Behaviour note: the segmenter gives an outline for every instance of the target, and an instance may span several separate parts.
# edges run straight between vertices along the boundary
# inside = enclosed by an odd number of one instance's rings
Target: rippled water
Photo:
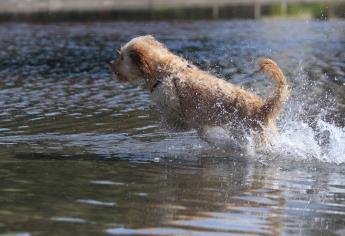
[[[0,232],[27,235],[89,235],[110,234],[131,235],[135,234],[158,235],[227,235],[231,234],[278,235],[345,235],[345,21],[254,21],[149,23],[135,22],[33,24],[0,24],[0,31],[0,222]],[[257,74],[257,59],[264,56],[272,57],[279,63],[289,80],[292,93],[283,115],[279,121],[280,132],[272,149],[260,152],[249,147],[241,150],[221,149],[212,147],[198,139],[195,133],[171,133],[160,128],[159,117],[147,92],[134,86],[117,84],[110,72],[108,62],[114,57],[113,50],[133,37],[141,34],[153,34],[175,52],[182,55],[201,67],[266,97],[272,87],[266,77]]]

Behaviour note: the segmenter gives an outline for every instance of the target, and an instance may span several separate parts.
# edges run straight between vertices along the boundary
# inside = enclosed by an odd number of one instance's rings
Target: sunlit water
[[[0,24],[0,33],[0,233],[28,235],[100,235],[107,234],[130,235],[280,235],[345,235],[345,21],[279,21],[256,21],[149,23],[136,22],[34,24]],[[200,140],[194,132],[174,133],[161,129],[158,114],[151,101],[149,93],[135,86],[118,84],[111,75],[108,63],[114,56],[114,50],[136,35],[153,34],[173,51],[185,57],[201,67],[255,92],[264,97],[270,93],[272,86],[266,76],[256,74],[258,58],[267,56],[276,60],[286,75],[291,89],[290,99],[278,122],[279,132],[270,149],[256,150],[248,143],[240,149],[212,147]],[[215,140],[222,141],[220,134],[215,133]]]

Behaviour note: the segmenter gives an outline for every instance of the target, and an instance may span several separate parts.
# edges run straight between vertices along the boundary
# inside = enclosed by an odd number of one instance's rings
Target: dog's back
[[[192,126],[209,126],[222,125],[232,123],[240,123],[245,125],[249,128],[258,128],[261,126],[267,126],[274,122],[280,111],[283,103],[286,101],[288,88],[286,80],[278,66],[271,59],[263,59],[260,63],[260,70],[269,74],[273,79],[277,81],[277,87],[274,93],[265,101],[252,93],[225,81],[214,77],[206,72],[196,69],[191,69],[185,72],[180,76],[174,79],[176,89],[176,93],[180,101],[180,105],[183,113]]]

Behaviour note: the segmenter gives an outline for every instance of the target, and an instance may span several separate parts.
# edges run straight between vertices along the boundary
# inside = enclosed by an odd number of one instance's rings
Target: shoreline
[[[114,8],[104,9],[69,9],[39,10],[39,8],[26,9],[28,11],[5,11],[0,7],[0,22],[20,22],[24,21],[41,22],[70,21],[109,21],[124,20],[129,21],[144,20],[148,21],[165,20],[213,20],[236,19],[257,19],[270,17],[303,18],[326,20],[330,18],[345,18],[345,3],[335,3],[331,4],[319,3],[293,3],[285,5],[277,4],[264,4],[260,5],[246,4],[238,4],[224,5],[216,7],[203,5],[194,7],[188,6],[162,7],[140,8],[112,9]]]

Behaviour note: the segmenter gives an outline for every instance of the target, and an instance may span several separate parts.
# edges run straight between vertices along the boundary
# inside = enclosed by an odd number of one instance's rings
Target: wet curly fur
[[[272,136],[268,134],[276,130],[275,122],[288,95],[288,85],[283,73],[275,62],[267,58],[260,60],[260,71],[268,74],[276,83],[276,87],[273,93],[268,99],[264,100],[254,94],[200,69],[186,60],[174,54],[152,36],[142,36],[133,39],[120,49],[119,57],[111,63],[112,69],[120,82],[136,82],[141,81],[151,93],[154,101],[161,112],[165,124],[171,128],[178,130],[196,129],[201,137],[205,134],[205,130],[210,127],[221,127],[231,132],[239,128],[256,133],[256,144],[268,144]]]

